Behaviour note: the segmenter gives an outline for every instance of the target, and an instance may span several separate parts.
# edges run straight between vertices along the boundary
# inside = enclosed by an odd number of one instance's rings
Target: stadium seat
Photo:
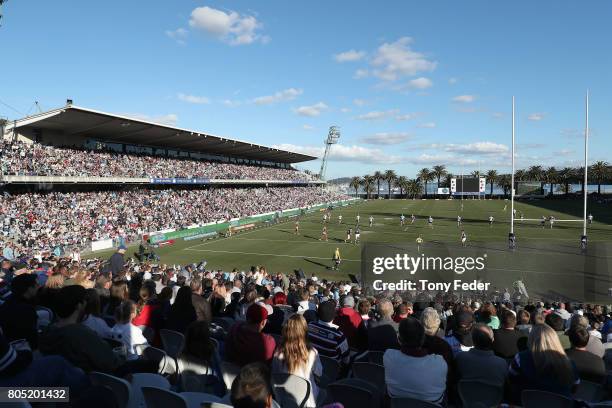
[[[353,377],[364,380],[369,382],[382,389],[384,389],[386,385],[385,380],[385,370],[383,366],[378,364],[366,362],[356,362],[352,364]]]
[[[99,372],[91,372],[89,375],[92,385],[97,386],[104,386],[110,388],[117,399],[118,407],[120,408],[124,408],[128,407],[131,391],[131,387],[130,383],[123,379],[107,374]]]
[[[462,380],[458,384],[458,391],[464,408],[476,408],[497,406],[502,401],[503,395],[503,387],[482,381]]]
[[[373,408],[377,408],[381,407],[381,391],[377,387],[366,381],[354,378],[348,378],[329,384],[327,389],[328,395],[327,400],[343,404],[344,408],[359,408],[364,407]]]
[[[368,354],[368,359],[370,363],[374,363],[376,364],[383,365],[383,360],[384,352],[380,351],[369,351]]]
[[[441,406],[435,403],[409,398],[390,398],[390,408],[440,408]]]
[[[171,388],[170,384],[166,378],[158,374],[144,373],[135,373],[131,375],[131,391],[129,403],[129,408],[146,408],[144,397],[142,391],[142,387],[155,387],[167,390]]]
[[[538,390],[524,390],[521,395],[522,399],[522,406],[525,408],[540,408],[544,407],[567,408],[573,408],[575,404],[573,400],[562,395]]]
[[[331,383],[336,381],[341,368],[339,362],[332,358],[325,356],[319,355],[320,360],[322,364],[323,369],[323,373],[320,379],[319,386],[325,388]]]
[[[606,398],[607,394],[604,388],[601,384],[594,383],[589,381],[581,380],[577,387],[574,397],[577,399],[589,402],[599,402]]]
[[[185,339],[183,334],[175,331],[166,329],[161,329],[160,334],[163,348],[167,355],[173,359],[174,363],[175,372],[178,373],[178,358],[183,348]]]
[[[234,319],[227,317],[215,317],[212,319],[212,323],[214,323],[222,327],[225,331],[229,331],[231,327],[235,322]]]
[[[168,357],[165,351],[151,346],[148,346],[143,350],[142,355],[143,358],[150,361],[155,361],[159,362],[158,374],[173,374],[175,371],[169,369],[170,365],[168,363]]]
[[[308,400],[311,391],[309,381],[301,377],[290,374],[278,373],[276,374],[272,374],[272,384],[274,389],[274,393],[278,402],[284,408],[303,408]]]
[[[189,406],[187,400],[179,394],[171,391],[156,387],[144,386],[146,387],[142,387],[142,391],[147,408],[188,408]]]
[[[206,393],[198,392],[181,392],[180,395],[186,399],[189,407],[199,407],[203,404],[208,403],[223,403],[222,399],[214,395]]]
[[[239,366],[230,362],[222,361],[221,366],[222,375],[227,389],[231,389],[232,384],[235,378],[237,377],[241,370]]]

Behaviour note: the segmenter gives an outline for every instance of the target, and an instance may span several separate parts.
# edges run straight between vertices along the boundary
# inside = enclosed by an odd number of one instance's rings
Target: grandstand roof
[[[212,154],[283,163],[297,163],[316,159],[316,157],[214,135],[204,132],[185,129],[135,118],[108,113],[76,106],[70,104],[63,107],[12,121],[7,124],[6,131],[15,128],[30,128],[55,130],[71,136],[85,136],[104,141],[111,142],[151,146],[171,149],[186,150]]]

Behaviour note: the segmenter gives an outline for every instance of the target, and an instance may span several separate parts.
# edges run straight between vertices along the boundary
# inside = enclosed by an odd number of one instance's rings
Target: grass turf
[[[294,220],[235,234],[231,237],[208,240],[177,241],[173,244],[156,250],[163,264],[183,264],[204,260],[208,261],[207,268],[230,270],[234,267],[245,271],[253,265],[265,265],[268,271],[288,273],[300,268],[309,276],[313,273],[322,278],[346,279],[349,272],[359,276],[361,269],[361,245],[344,242],[347,228],[355,226],[356,214],[361,216],[361,243],[384,243],[408,248],[413,247],[417,236],[422,235],[424,247],[445,246],[461,252],[456,215],[462,215],[464,229],[468,238],[468,250],[489,254],[488,273],[495,273],[497,286],[510,286],[514,280],[520,278],[542,291],[553,274],[560,287],[572,287],[572,296],[581,299],[585,290],[585,261],[579,252],[579,239],[582,233],[582,223],[557,221],[552,230],[548,223],[543,229],[537,221],[515,221],[518,249],[514,254],[506,249],[510,217],[510,202],[505,200],[463,200],[463,211],[460,200],[429,200],[372,200],[334,210],[328,224],[329,242],[319,241],[322,229],[322,212],[300,217],[300,235],[294,235]],[[558,220],[569,219],[579,220],[582,215],[582,202],[578,200],[536,200],[515,203],[518,216],[534,219],[552,215]],[[590,252],[592,246],[612,244],[612,216],[609,205],[592,203],[589,210],[595,220],[588,230]],[[608,256],[600,250],[589,265],[604,274],[593,277],[594,281],[586,284],[603,296],[607,294]],[[331,270],[331,258],[336,248],[340,249],[342,259],[341,272]],[[406,216],[406,226],[401,228],[399,218],[402,213]],[[426,224],[429,214],[434,218],[433,229]],[[368,227],[368,216],[374,216],[374,226]],[[488,221],[489,214],[496,218],[491,227]],[[417,217],[415,224],[410,224],[411,213]],[[344,217],[341,225],[337,222],[340,214]],[[107,251],[96,255],[107,256],[111,253]],[[552,257],[559,266],[551,265]],[[128,256],[135,250],[131,247]]]

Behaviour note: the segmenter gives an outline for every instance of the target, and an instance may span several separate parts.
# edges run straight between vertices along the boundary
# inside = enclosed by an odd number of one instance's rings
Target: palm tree
[[[452,179],[456,177],[453,174],[449,173],[447,173],[444,179],[443,186],[444,187],[450,188]]]
[[[474,170],[476,171],[472,171],[470,175],[474,177],[479,178],[480,176],[480,170]]]
[[[557,183],[559,179],[559,175],[557,169],[553,166],[547,168],[544,172],[544,181],[546,181],[549,185],[550,183],[550,189],[549,193],[552,197],[554,193],[553,190],[553,186]]]
[[[380,182],[384,179],[384,175],[382,172],[378,171],[376,171],[373,176],[373,177],[377,184],[377,198],[380,197]]]
[[[400,197],[402,196],[407,182],[409,180],[404,176],[400,176],[395,179],[394,185],[400,189]]]
[[[531,181],[540,181],[541,186],[540,189],[540,194],[544,196],[544,171],[542,167],[543,166],[535,165],[534,166],[530,166],[528,170],[527,169],[527,174]]]
[[[443,165],[437,165],[433,167],[433,172],[432,170],[433,175],[437,178],[437,187],[440,188],[440,179],[445,176],[446,176],[448,172],[447,171],[445,166]]]
[[[373,185],[375,181],[375,176],[366,175],[362,178],[361,183],[366,193],[366,198],[370,199],[370,195],[373,190]]]
[[[511,175],[509,174],[504,174],[497,177],[497,184],[502,188],[504,192],[504,196],[507,196],[511,188]]]
[[[603,161],[596,161],[591,167],[591,171],[594,178],[597,182],[598,186],[598,194],[601,195],[601,185],[603,181],[608,179],[610,175],[610,171],[608,163]]]
[[[493,194],[493,187],[498,178],[498,174],[496,170],[490,170],[486,173],[486,177],[490,184],[490,198],[492,198]]]
[[[352,178],[349,184],[349,187],[355,189],[355,196],[359,195],[358,194],[358,190],[361,184],[361,178],[357,176],[356,177],[352,177]]]
[[[570,190],[569,184],[575,179],[575,171],[574,169],[569,167],[564,167],[559,173],[559,181],[563,184],[564,188],[563,190],[566,196],[569,194]]]
[[[421,185],[418,179],[411,179],[407,181],[406,186],[407,195],[413,197],[411,198],[415,198],[421,191]]]
[[[384,172],[383,179],[387,181],[388,187],[388,198],[391,199],[391,185],[395,180],[397,177],[395,171],[391,170],[387,170]]]
[[[419,181],[419,182],[424,184],[424,194],[426,198],[427,196],[427,184],[428,182],[433,180],[433,175],[428,168],[423,168],[418,172],[417,177]]]

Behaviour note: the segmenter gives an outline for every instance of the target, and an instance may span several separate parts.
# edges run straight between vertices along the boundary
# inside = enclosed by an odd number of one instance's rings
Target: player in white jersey
[[[490,227],[492,227],[494,220],[494,218],[491,214],[488,219]]]
[[[356,226],[355,231],[355,239],[354,243],[357,244],[360,242],[360,230],[359,226]]]
[[[505,204],[503,209],[504,213],[507,209],[507,204]]]
[[[462,218],[459,214],[457,217],[457,226],[458,228],[461,227],[462,223]]]
[[[352,228],[349,228],[347,231],[347,236],[345,240],[345,243],[349,242],[349,243],[351,242],[352,232]]]
[[[369,227],[371,228],[373,225],[373,220],[374,222],[373,216],[370,216],[369,219]]]
[[[464,230],[461,231],[460,240],[463,248],[464,247],[466,246],[467,236]]]
[[[324,224],[327,223],[327,219],[328,219],[327,213],[326,212],[323,216],[323,222]]]
[[[555,221],[555,217],[551,215],[549,218],[550,227],[552,230]]]
[[[400,220],[400,226],[404,226],[405,224],[405,216],[402,214],[401,213]]]
[[[296,220],[295,223],[295,235],[299,235],[299,220]]]
[[[415,224],[414,223],[416,220],[416,218],[414,214],[411,214],[411,224]]]
[[[360,220],[360,216],[361,215],[357,214],[356,219],[356,223],[359,224]]]
[[[541,218],[540,224],[542,228],[545,228],[546,218],[547,217],[543,216]]]
[[[432,216],[429,216],[428,221],[428,225],[431,227],[429,228],[433,228],[433,223],[434,221]]]
[[[588,217],[588,223],[591,224],[592,224],[593,220],[593,218],[592,214],[589,214]]]
[[[342,217],[341,213],[338,217],[338,223],[341,224],[342,224]]]

